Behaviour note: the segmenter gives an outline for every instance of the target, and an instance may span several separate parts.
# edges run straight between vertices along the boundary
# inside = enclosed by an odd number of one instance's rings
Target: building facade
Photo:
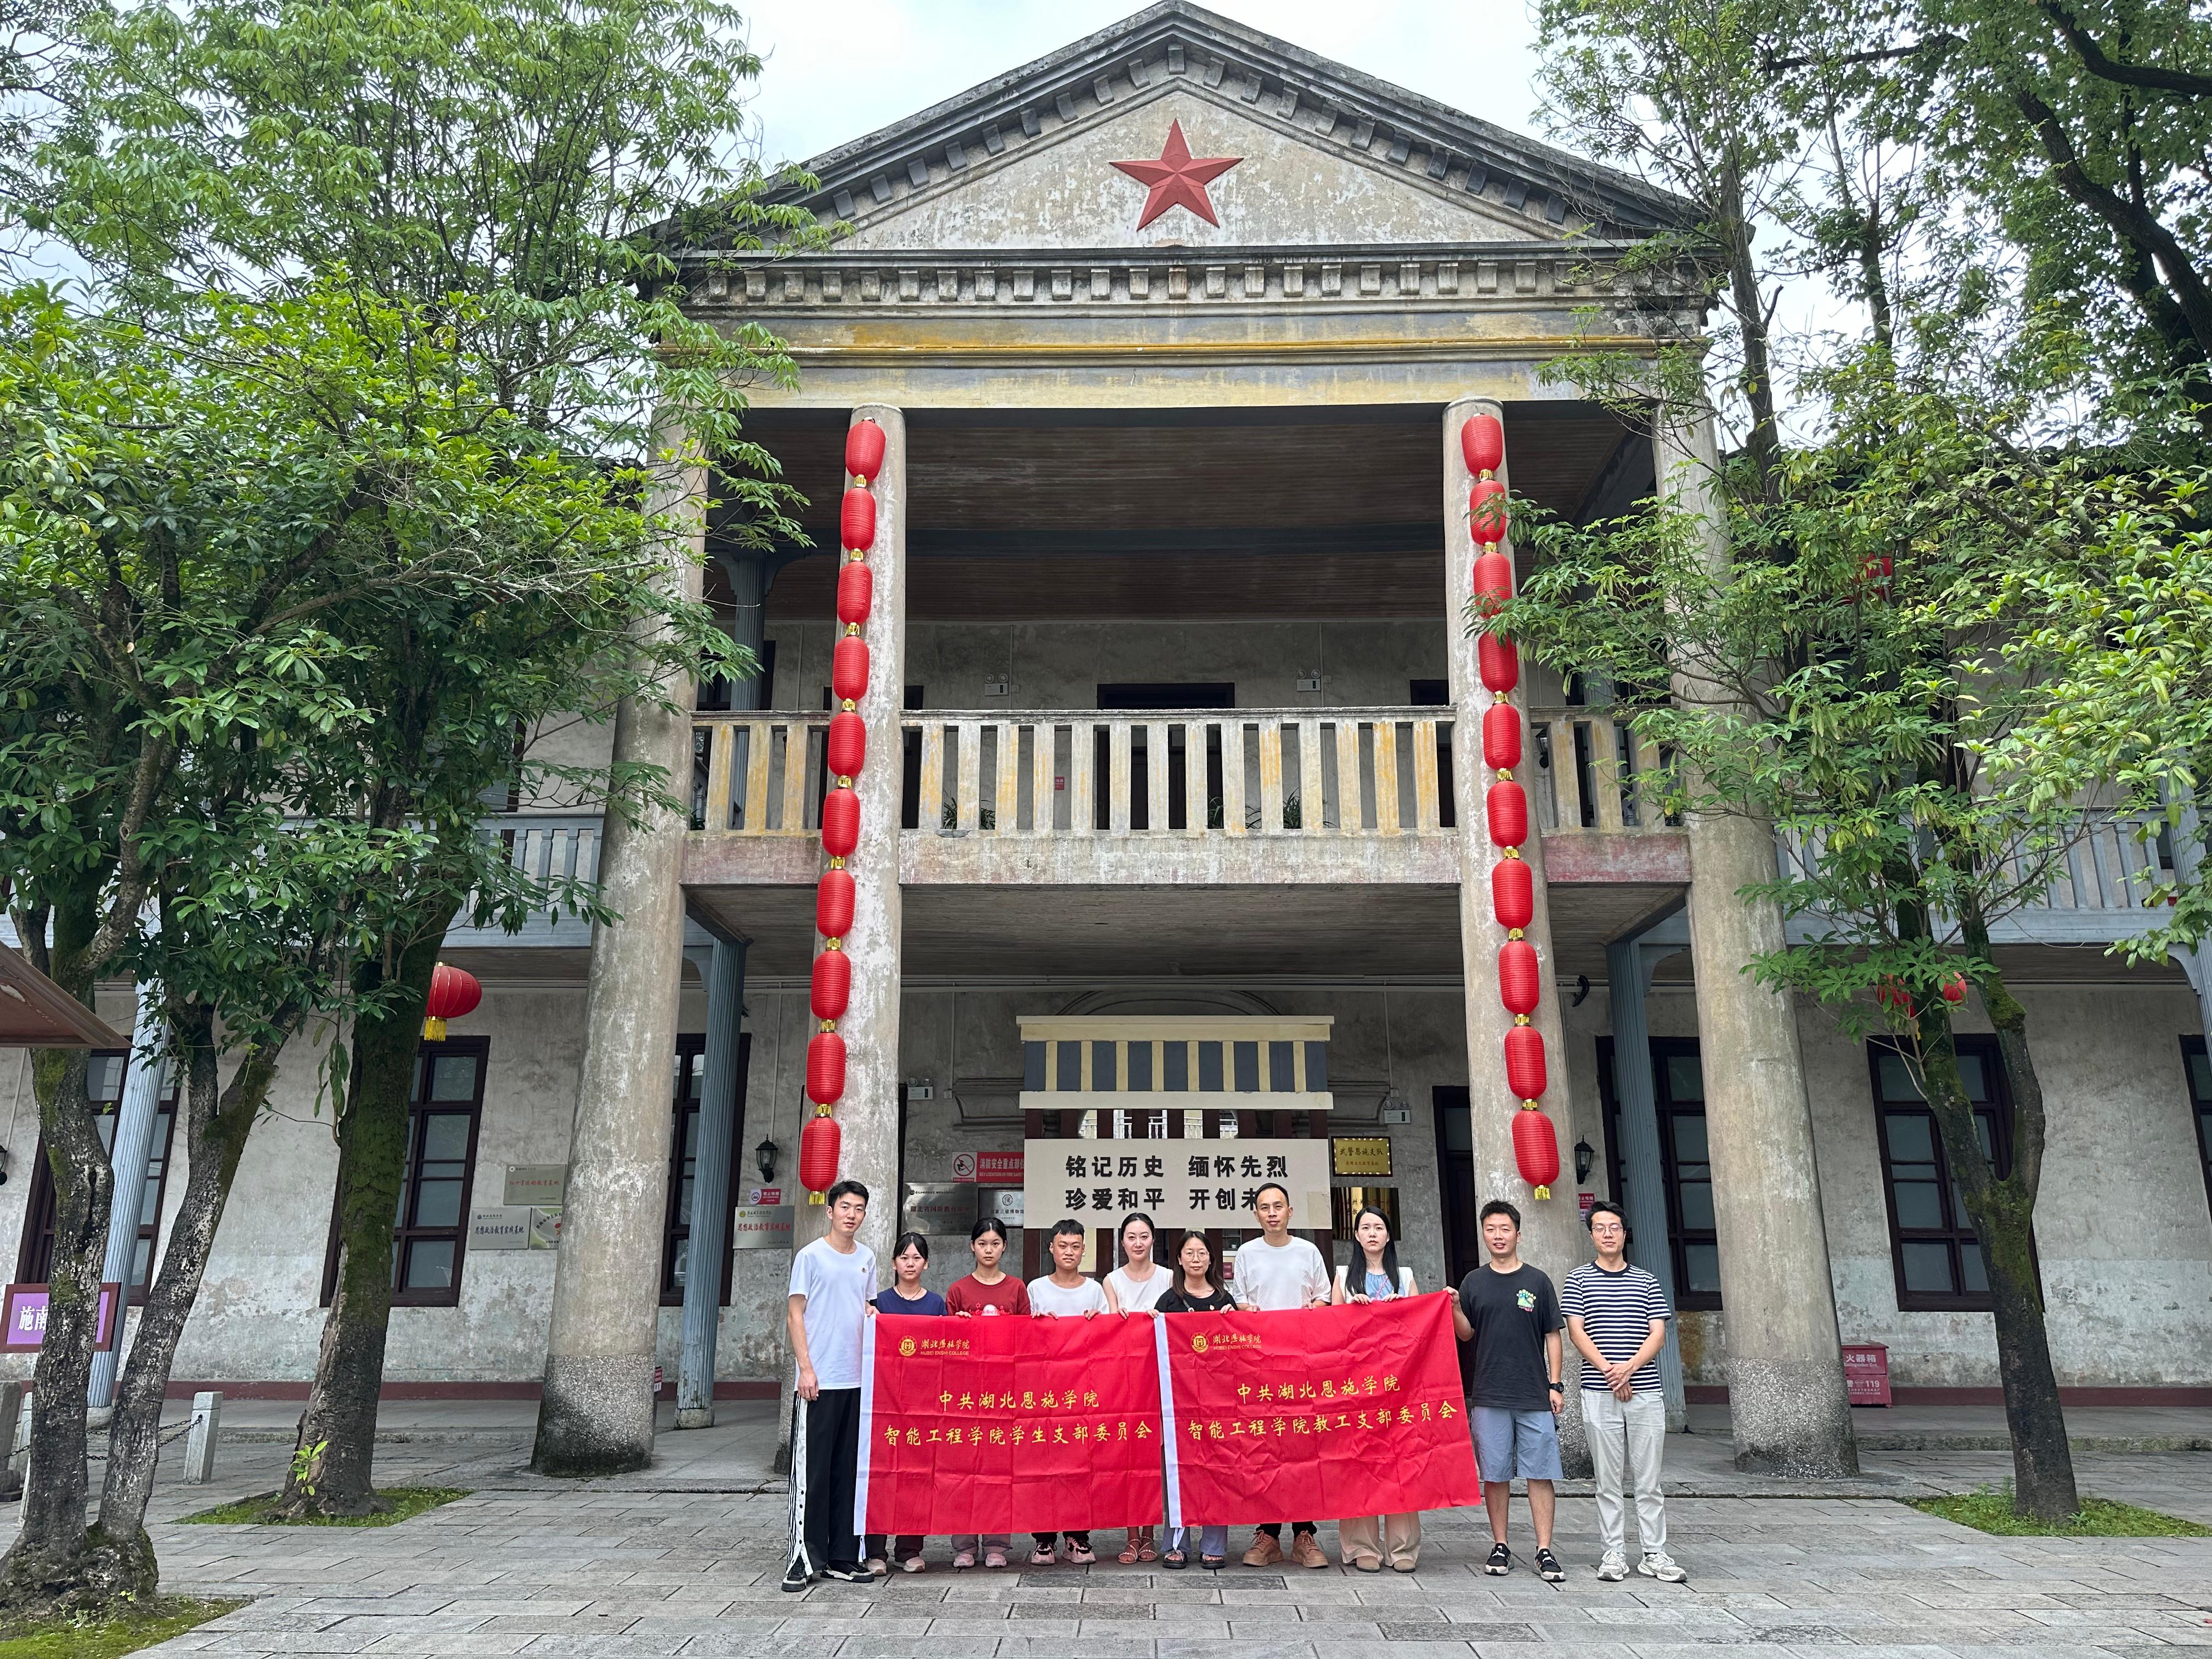
[[[757,682],[698,687],[694,719],[538,733],[561,759],[658,757],[693,778],[690,819],[625,830],[547,809],[495,819],[520,860],[600,872],[623,917],[597,937],[571,920],[449,941],[486,995],[421,1066],[387,1370],[395,1392],[545,1395],[555,1447],[619,1462],[657,1365],[672,1390],[684,1362],[684,1288],[723,1395],[775,1391],[790,1249],[820,1230],[798,1181],[824,796],[847,428],[860,417],[883,427],[865,721],[844,1129],[845,1169],[878,1190],[871,1243],[912,1225],[933,1237],[933,1285],[962,1273],[976,1215],[1016,1218],[1024,1251],[1063,1212],[1100,1223],[1091,1260],[1110,1267],[1110,1218],[1146,1207],[1237,1241],[1255,1173],[1296,1170],[1294,1224],[1336,1249],[1352,1203],[1380,1202],[1425,1288],[1476,1264],[1475,1207],[1504,1195],[1528,1211],[1531,1255],[1556,1273],[1578,1257],[1578,1192],[1626,1200],[1638,1257],[1674,1289],[1680,1389],[1729,1395],[1748,1465],[1820,1468],[1849,1456],[1838,1344],[1882,1344],[1898,1386],[1993,1389],[1996,1357],[1979,1261],[1926,1116],[1897,1060],[1744,977],[1781,927],[1735,896],[1775,854],[1752,825],[1667,823],[1638,795],[1636,746],[1593,691],[1528,669],[1510,695],[1522,722],[1550,1114],[1567,1169],[1541,1200],[1516,1171],[1504,1076],[1480,721],[1492,703],[1465,622],[1472,559],[1462,426],[1498,418],[1513,497],[1584,520],[1687,488],[1712,436],[1683,410],[1625,422],[1546,371],[1559,357],[1698,335],[1695,283],[1629,256],[1691,222],[1680,203],[1192,7],[1170,3],[813,161],[816,212],[851,227],[827,252],[770,258],[701,246],[684,255],[687,305],[791,343],[799,388],[759,393],[751,430],[810,498],[811,548],[748,553],[701,514],[705,591],[764,664]],[[2002,936],[2051,1111],[2038,1245],[2061,1382],[2140,1399],[2212,1400],[2212,1088],[2193,963],[2125,969],[2104,947],[2135,924],[2130,874],[2154,856],[2118,826],[2084,842],[2071,878]],[[312,1372],[328,1292],[336,1149],[303,1042],[251,1141],[176,1371],[180,1384],[299,1389]],[[18,1237],[18,1280],[46,1272],[27,1060],[0,1072],[16,1176],[0,1186],[0,1238]],[[141,1206],[142,1263],[155,1259],[177,1193],[161,1116]],[[1988,1040],[1966,1039],[1993,1148],[2004,1156],[2008,1107]],[[128,1030],[130,988],[113,987],[99,1012]]]

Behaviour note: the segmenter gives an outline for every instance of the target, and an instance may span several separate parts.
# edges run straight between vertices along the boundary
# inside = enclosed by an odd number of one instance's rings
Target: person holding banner
[[[1027,1288],[1032,1316],[1095,1318],[1100,1313],[1118,1312],[1110,1291],[1079,1271],[1086,1231],[1072,1218],[1064,1218],[1055,1224],[1049,1243],[1055,1271],[1031,1281]],[[1090,1565],[1096,1561],[1088,1530],[1065,1533],[1069,1563]],[[1054,1565],[1058,1534],[1036,1532],[1030,1565],[1035,1566]]]
[[[1216,1272],[1211,1247],[1202,1232],[1186,1231],[1177,1251],[1178,1269],[1172,1285],[1158,1296],[1152,1310],[1162,1316],[1231,1311],[1236,1307],[1235,1298],[1222,1286]],[[1200,1532],[1200,1565],[1210,1571],[1220,1571],[1225,1565],[1229,1528],[1224,1525],[1187,1526],[1170,1529],[1169,1547],[1162,1559],[1164,1566],[1176,1571],[1188,1565],[1189,1534]]]
[[[878,1293],[872,1305],[875,1312],[914,1316],[937,1316],[947,1314],[946,1301],[936,1292],[926,1289],[921,1282],[929,1255],[927,1241],[921,1233],[909,1231],[897,1239],[893,1260],[894,1284]],[[909,1573],[925,1571],[923,1536],[902,1534],[892,1540],[882,1534],[866,1535],[866,1564],[872,1573],[884,1577],[893,1560]]]
[[[949,1287],[945,1297],[949,1311],[956,1317],[1011,1316],[1026,1317],[1030,1312],[1025,1285],[1019,1278],[1006,1273],[1000,1264],[1007,1243],[1007,1228],[997,1216],[987,1216],[971,1225],[970,1247],[975,1265],[974,1270]],[[974,1568],[979,1553],[988,1569],[1005,1569],[1009,1564],[1009,1537],[1006,1534],[954,1535],[952,1565],[957,1571]]]
[[[848,1583],[871,1583],[854,1510],[857,1485],[863,1323],[876,1285],[873,1253],[857,1243],[856,1233],[866,1215],[870,1195],[862,1182],[843,1179],[827,1192],[828,1232],[793,1255],[787,1305],[787,1333],[796,1364],[792,1443],[791,1508],[792,1552],[781,1589],[802,1592],[817,1576]]]
[[[1309,1241],[1292,1237],[1289,1231],[1292,1207],[1286,1188],[1277,1182],[1267,1182],[1255,1191],[1254,1210],[1263,1231],[1259,1240],[1248,1240],[1237,1249],[1235,1269],[1238,1307],[1248,1311],[1284,1310],[1329,1305],[1330,1275],[1317,1248]],[[1280,1522],[1261,1523],[1243,1559],[1247,1566],[1265,1567],[1281,1564]],[[1318,1545],[1316,1524],[1310,1521],[1294,1521],[1291,1559],[1301,1566],[1319,1569],[1328,1565]]]
[[[1356,1218],[1352,1234],[1358,1249],[1357,1262],[1336,1267],[1332,1292],[1333,1304],[1364,1304],[1418,1295],[1412,1271],[1401,1266],[1388,1219],[1378,1209],[1363,1206]],[[1421,1538],[1421,1517],[1416,1511],[1377,1518],[1370,1516],[1342,1519],[1338,1525],[1344,1564],[1365,1572],[1379,1572],[1386,1558],[1392,1570],[1407,1573],[1416,1570]],[[1351,1277],[1355,1265],[1360,1275],[1355,1285]]]
[[[1476,1344],[1470,1397],[1477,1459],[1494,1541],[1484,1570],[1495,1577],[1510,1573],[1513,1559],[1507,1540],[1511,1480],[1517,1475],[1526,1480],[1539,1575],[1547,1583],[1565,1582],[1565,1572],[1550,1547],[1556,1504],[1555,1483],[1563,1476],[1556,1419],[1563,1407],[1561,1315],[1556,1292],[1547,1275],[1517,1258],[1521,1217],[1515,1206],[1501,1199],[1483,1205],[1479,1220],[1489,1260],[1466,1276],[1454,1304],[1454,1325],[1459,1340]]]
[[[1155,1229],[1150,1215],[1134,1212],[1123,1218],[1118,1235],[1122,1263],[1106,1275],[1105,1285],[1118,1310],[1124,1314],[1151,1312],[1174,1276],[1153,1259]],[[1124,1548],[1117,1559],[1123,1565],[1135,1565],[1158,1559],[1155,1528],[1145,1527],[1130,1528]]]

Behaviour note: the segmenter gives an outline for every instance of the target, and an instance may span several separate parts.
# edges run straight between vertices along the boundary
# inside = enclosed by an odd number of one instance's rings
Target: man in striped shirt
[[[1642,1550],[1638,1572],[1665,1582],[1681,1582],[1687,1573],[1666,1553],[1665,1514],[1661,1486],[1665,1421],[1662,1385],[1656,1362],[1672,1312],[1665,1293],[1652,1273],[1626,1263],[1624,1214],[1614,1203],[1599,1200],[1585,1217],[1597,1259],[1571,1270],[1563,1284],[1560,1302],[1571,1339],[1586,1362],[1581,1372],[1583,1417],[1592,1455],[1602,1554],[1596,1577],[1614,1583],[1627,1577],[1623,1503],[1625,1481],[1634,1489]]]

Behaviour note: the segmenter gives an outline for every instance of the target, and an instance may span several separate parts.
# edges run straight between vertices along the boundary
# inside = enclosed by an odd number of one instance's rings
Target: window
[[[681,1306],[688,1274],[691,1218],[705,1066],[703,1033],[678,1037],[669,1188],[664,1230],[659,1302],[665,1306]],[[727,1202],[735,1205],[744,1173],[744,1109],[751,1041],[750,1033],[739,1036]],[[732,1279],[732,1252],[726,1237],[720,1273],[719,1304],[729,1306]]]
[[[156,1114],[143,1182],[139,1188],[137,1240],[131,1269],[129,1304],[143,1305],[157,1250],[158,1231],[179,1095],[177,1071],[173,1063],[165,1069],[156,1102]],[[50,1168],[42,1138],[37,1145],[16,1277],[21,1282],[46,1283],[51,1273],[56,1206]],[[94,1052],[90,1059],[87,1092],[100,1113],[97,1121],[103,1145],[112,1152],[118,1111],[131,1055],[126,1049]]]
[[[1701,1060],[1695,1040],[1655,1039],[1651,1042],[1656,1103],[1678,1306],[1687,1309],[1717,1310],[1723,1306]]]
[[[453,1306],[458,1304],[489,1039],[466,1037],[420,1044],[412,1079],[402,1182],[395,1212],[392,1247],[394,1306]],[[339,1262],[338,1218],[334,1192],[321,1299],[327,1308],[336,1293]]]
[[[2201,1036],[2182,1038],[2185,1073],[2191,1102],[2200,1155],[2207,1185],[2208,1199],[2212,1199],[2212,1060],[2208,1060],[2206,1038]]]
[[[1891,1229],[1898,1303],[1900,1310],[1987,1310],[1991,1307],[1984,1261],[1955,1184],[1951,1177],[1939,1129],[1901,1054],[1877,1043],[1869,1048]],[[2009,1113],[1993,1036],[1956,1038],[1960,1076],[1974,1109],[1981,1148],[2002,1176],[2009,1167]]]

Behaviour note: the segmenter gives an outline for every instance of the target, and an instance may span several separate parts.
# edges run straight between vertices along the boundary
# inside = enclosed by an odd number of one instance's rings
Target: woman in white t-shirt
[[[1158,1298],[1173,1282],[1173,1275],[1153,1259],[1155,1231],[1152,1218],[1142,1212],[1133,1212],[1124,1218],[1118,1233],[1122,1263],[1106,1276],[1106,1285],[1121,1313],[1152,1313]],[[1125,1547],[1117,1559],[1127,1566],[1158,1559],[1157,1533],[1153,1527],[1129,1528]]]
[[[1414,1296],[1419,1292],[1411,1270],[1401,1267],[1388,1219],[1378,1209],[1363,1206],[1355,1218],[1353,1261],[1336,1268],[1331,1301],[1337,1304],[1374,1303]],[[1372,1515],[1343,1519],[1339,1522],[1340,1544],[1345,1564],[1364,1572],[1378,1572],[1386,1562],[1395,1571],[1413,1572],[1417,1565],[1421,1537],[1420,1514],[1411,1512],[1377,1517]]]

